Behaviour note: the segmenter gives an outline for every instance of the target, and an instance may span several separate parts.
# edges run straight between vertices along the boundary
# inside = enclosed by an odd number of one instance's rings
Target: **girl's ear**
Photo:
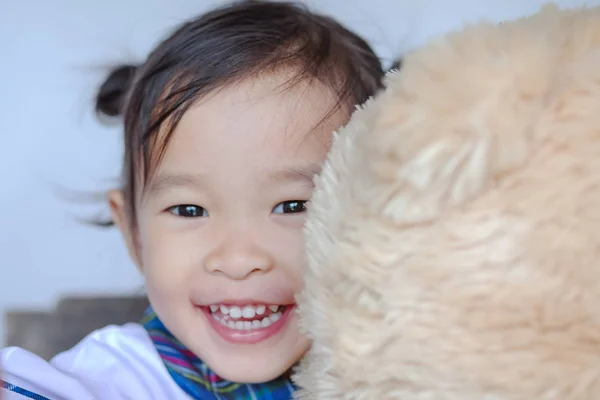
[[[142,267],[141,261],[139,255],[138,237],[137,230],[131,225],[127,216],[125,205],[124,195],[121,190],[111,190],[108,194],[108,199],[113,221],[119,228],[124,239],[130,256],[140,271],[141,271]]]

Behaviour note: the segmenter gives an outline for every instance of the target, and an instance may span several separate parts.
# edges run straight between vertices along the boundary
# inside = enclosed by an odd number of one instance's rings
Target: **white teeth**
[[[245,306],[242,311],[242,316],[245,318],[250,319],[254,318],[256,314],[256,310],[252,307],[250,306]]]
[[[255,306],[251,305],[243,306],[244,307],[237,306],[211,305],[209,310],[213,313],[221,312],[218,318],[214,318],[224,325],[234,329],[254,329],[262,327],[266,327],[270,325],[281,318],[284,306],[279,306],[275,304],[268,305],[270,306],[261,305]],[[271,314],[263,318],[259,318],[254,321],[230,321],[229,319],[239,320],[240,318],[249,319],[253,319],[258,316],[262,316],[266,314],[268,308],[271,312]],[[213,314],[214,316],[219,314]]]
[[[230,329],[239,330],[248,330],[259,329],[267,327],[281,318],[282,313],[275,313],[268,317],[264,317],[262,320],[244,321],[239,321],[227,320],[217,314],[213,314],[212,317],[218,322],[222,325]]]
[[[269,316],[270,319],[273,323],[277,321],[281,318],[282,314],[283,313],[277,312]]]
[[[235,306],[229,310],[229,314],[231,318],[236,319],[238,319],[242,317],[242,311],[239,307]]]

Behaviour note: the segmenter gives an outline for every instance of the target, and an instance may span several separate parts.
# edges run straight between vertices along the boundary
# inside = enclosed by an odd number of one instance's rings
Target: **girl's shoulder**
[[[121,326],[109,326],[91,333],[73,348],[58,355],[48,362],[25,350],[14,347],[0,350],[0,366],[2,370],[2,386],[0,399],[5,400],[24,400],[28,399],[43,400],[79,400],[182,399],[187,399],[186,395],[171,379],[145,329],[139,324],[129,324]]]

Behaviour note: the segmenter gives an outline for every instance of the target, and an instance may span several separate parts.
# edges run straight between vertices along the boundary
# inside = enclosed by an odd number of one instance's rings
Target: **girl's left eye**
[[[187,218],[208,217],[208,213],[207,210],[200,206],[195,205],[191,204],[186,204],[184,205],[177,205],[169,208],[168,211],[172,214],[181,217]]]
[[[301,213],[306,211],[306,205],[307,201],[294,200],[292,201],[286,201],[278,204],[274,208],[272,212],[276,214],[290,214]]]

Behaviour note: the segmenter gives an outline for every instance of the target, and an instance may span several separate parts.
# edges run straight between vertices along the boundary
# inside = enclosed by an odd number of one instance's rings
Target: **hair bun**
[[[133,65],[124,65],[116,68],[112,71],[104,82],[100,87],[97,95],[95,109],[98,114],[111,117],[117,117],[122,115],[124,108],[125,99],[132,84],[138,67]]]

